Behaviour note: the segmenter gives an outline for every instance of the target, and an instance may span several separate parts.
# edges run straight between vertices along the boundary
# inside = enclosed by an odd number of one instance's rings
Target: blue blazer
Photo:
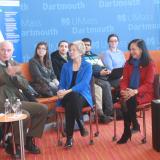
[[[91,107],[93,107],[93,103],[91,93],[90,83],[92,76],[92,68],[91,64],[87,62],[83,59],[82,60],[81,65],[78,72],[76,80],[76,85],[71,88],[73,92],[74,91],[80,93],[87,101]],[[59,89],[69,89],[69,88],[71,84],[73,73],[73,62],[71,59],[70,61],[64,64],[62,68],[60,80]]]

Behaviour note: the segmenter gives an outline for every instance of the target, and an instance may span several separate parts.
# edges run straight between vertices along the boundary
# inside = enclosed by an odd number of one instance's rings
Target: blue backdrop
[[[47,41],[51,52],[57,49],[57,44],[60,40],[64,39],[70,41],[81,39],[85,37],[91,38],[93,42],[93,52],[99,53],[105,51],[107,47],[106,43],[107,36],[111,33],[115,33],[119,35],[120,39],[120,44],[119,48],[126,52],[128,42],[134,38],[143,38],[146,42],[149,49],[154,50],[160,49],[160,0],[93,0],[79,0],[81,1],[73,0],[21,0],[21,22],[22,50],[24,61],[28,61],[29,58],[33,55],[35,46],[39,41]]]
[[[1,38],[0,40],[4,40],[2,39],[8,40],[13,42],[15,50],[13,55],[14,59],[20,62],[24,59],[23,58],[21,48],[21,36],[20,13],[20,0],[2,0],[4,1],[0,1],[0,30]]]

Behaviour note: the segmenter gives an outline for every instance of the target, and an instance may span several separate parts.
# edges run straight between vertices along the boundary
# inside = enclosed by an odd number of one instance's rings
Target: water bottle
[[[17,99],[16,104],[16,109],[17,107],[16,112],[16,114],[21,114],[22,112],[22,104],[20,100],[21,99]]]
[[[7,114],[11,113],[11,106],[9,100],[10,99],[6,99],[4,105],[5,110],[5,114]]]

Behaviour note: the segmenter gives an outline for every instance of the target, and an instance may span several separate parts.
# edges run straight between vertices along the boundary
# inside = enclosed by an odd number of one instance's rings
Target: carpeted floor
[[[99,125],[100,130],[100,134],[99,137],[95,138],[94,141],[94,145],[89,145],[89,137],[84,137],[86,138],[81,137],[78,131],[75,132],[74,137],[74,145],[72,149],[67,150],[62,147],[64,146],[57,146],[56,136],[56,132],[52,129],[50,131],[46,131],[43,136],[42,139],[37,139],[37,143],[43,152],[39,155],[33,155],[26,152],[26,160],[150,160],[154,159],[156,160],[160,160],[160,153],[153,150],[152,145],[151,119],[150,112],[151,111],[147,111],[147,143],[145,144],[141,144],[142,133],[141,132],[137,133],[132,136],[132,140],[127,142],[127,144],[119,145],[112,141],[113,131],[113,122],[110,123],[105,125]],[[4,149],[0,148],[0,160],[10,160],[11,158],[5,153]],[[117,125],[118,139],[121,135],[123,130],[123,123],[122,121],[118,121]],[[140,124],[142,124],[142,120],[143,119],[139,119]],[[65,142],[65,139],[63,139],[63,142]]]

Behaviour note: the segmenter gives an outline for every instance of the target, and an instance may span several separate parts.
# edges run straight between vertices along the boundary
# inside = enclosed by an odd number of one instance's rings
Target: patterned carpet
[[[77,130],[74,134],[74,145],[72,149],[67,150],[62,147],[64,146],[57,146],[56,136],[56,132],[52,129],[50,131],[46,131],[43,136],[42,139],[37,139],[37,143],[41,149],[42,153],[39,155],[33,155],[29,153],[26,152],[26,160],[129,160],[150,160],[154,159],[156,160],[160,160],[160,154],[152,149],[151,124],[150,111],[147,111],[147,143],[145,144],[141,144],[142,133],[141,132],[137,133],[132,136],[132,140],[127,142],[127,144],[119,145],[112,141],[113,131],[113,122],[110,123],[105,125],[99,125],[100,130],[100,134],[98,138],[94,138],[94,145],[90,145],[88,144],[89,140],[89,137],[84,137],[86,138],[81,137],[78,131]],[[0,148],[0,160],[10,160],[11,158],[6,154],[2,148]],[[118,121],[117,125],[118,135],[118,139],[121,135],[123,130],[123,123],[122,121]],[[139,119],[140,124],[142,124],[142,119]],[[63,139],[63,142],[65,142],[65,139]]]

